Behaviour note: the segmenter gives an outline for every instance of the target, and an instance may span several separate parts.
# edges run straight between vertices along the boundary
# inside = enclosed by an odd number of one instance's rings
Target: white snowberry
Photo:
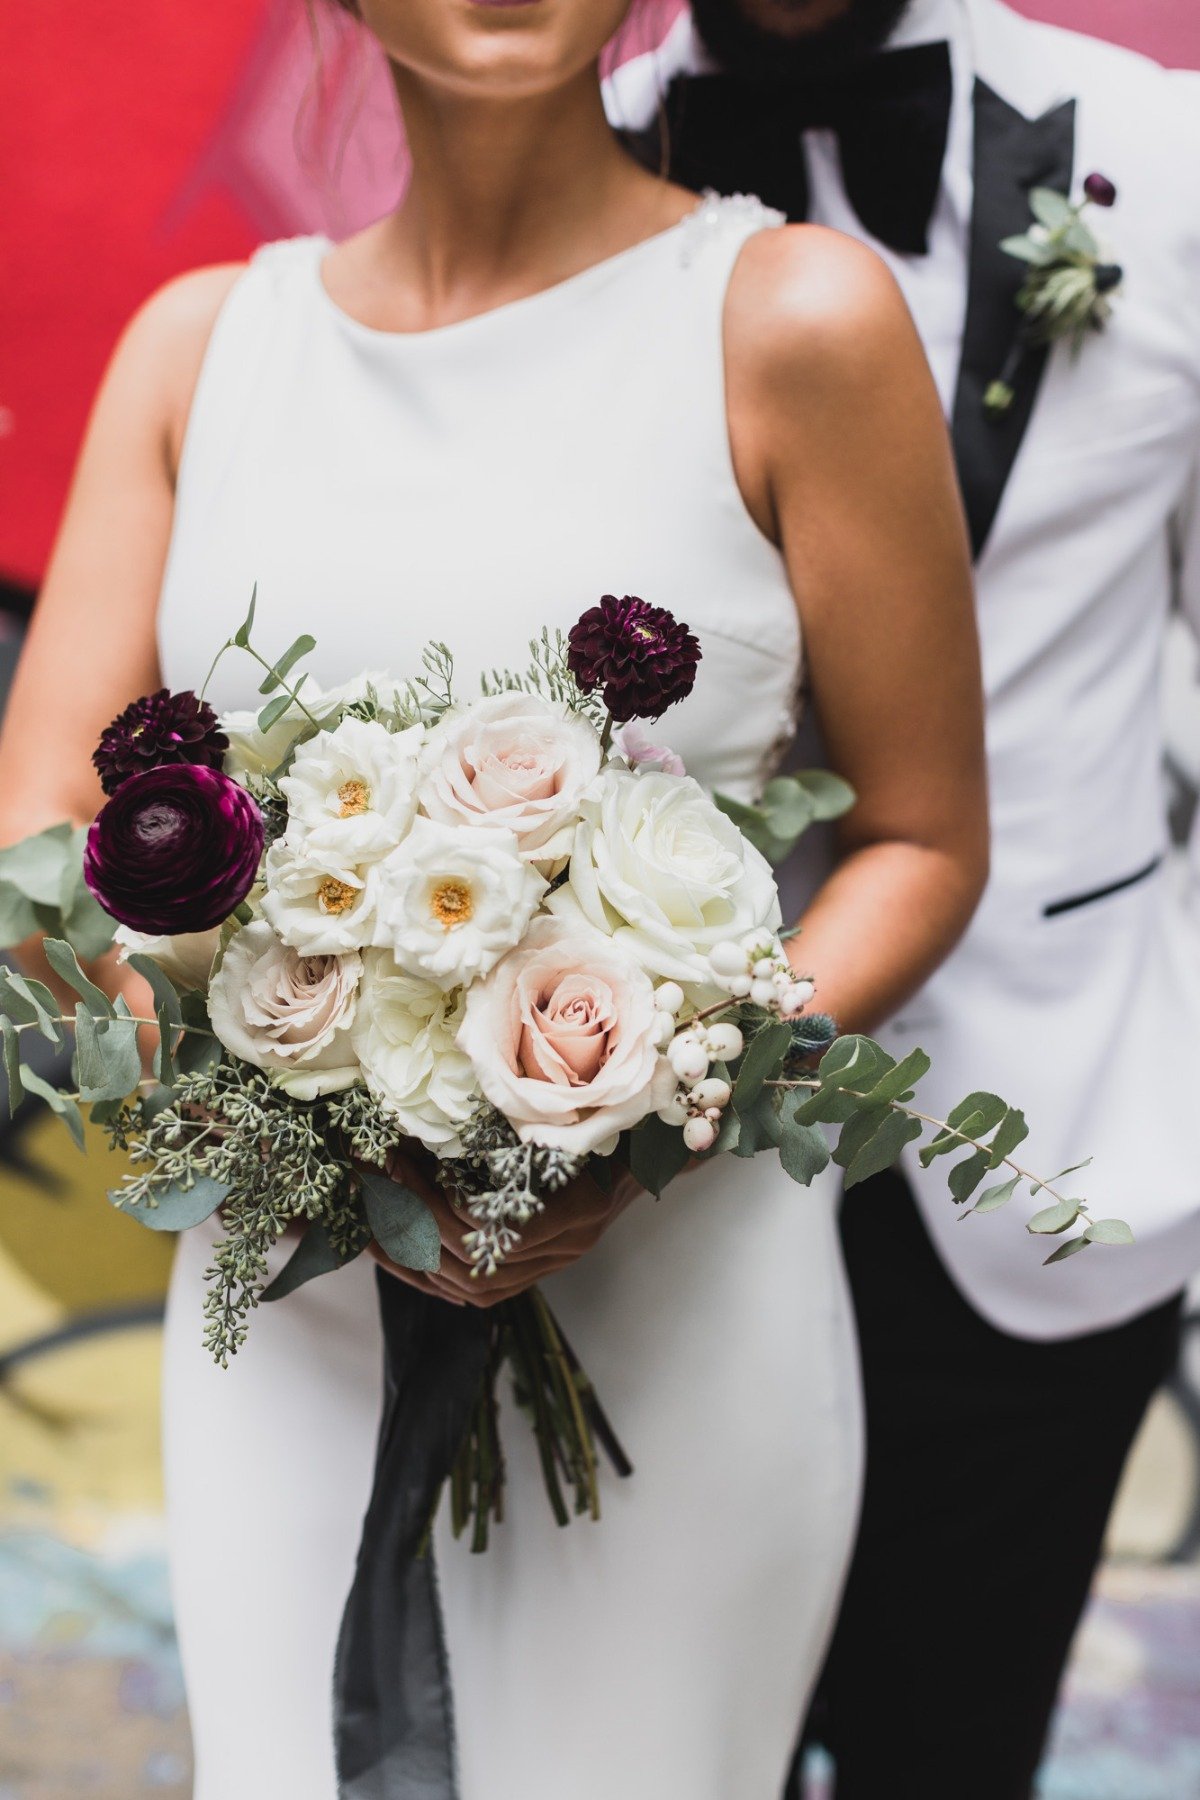
[[[666,1124],[677,1127],[683,1127],[689,1120],[690,1116],[686,1094],[680,1088],[664,1105],[659,1108],[657,1116]]]
[[[674,1072],[681,1081],[690,1085],[704,1078],[708,1072],[710,1057],[707,1046],[693,1033],[684,1033],[674,1037],[667,1049],[667,1057]]]
[[[777,990],[774,982],[770,979],[756,978],[752,983],[749,997],[754,1004],[764,1008],[772,1007],[777,1001]]]
[[[729,940],[719,942],[713,947],[709,955],[709,962],[714,974],[723,980],[738,977],[746,974],[748,965],[746,952],[740,944]]]
[[[682,987],[674,981],[666,981],[656,988],[654,998],[655,1008],[668,1015],[677,1015],[683,1006],[685,997]]]
[[[732,1090],[729,1083],[717,1077],[711,1077],[698,1083],[687,1096],[689,1103],[704,1112],[713,1107],[720,1109],[728,1105],[731,1098]]]
[[[717,1138],[717,1129],[712,1121],[704,1117],[689,1118],[683,1129],[684,1142],[688,1149],[695,1153],[702,1153],[711,1149]]]
[[[713,1059],[722,1060],[730,1060],[740,1055],[744,1047],[743,1034],[737,1026],[726,1022],[717,1021],[707,1026],[705,1033],[705,1046]]]

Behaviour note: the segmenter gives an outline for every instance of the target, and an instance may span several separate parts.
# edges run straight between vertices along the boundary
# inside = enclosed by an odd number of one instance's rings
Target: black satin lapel
[[[442,1486],[462,1442],[485,1370],[490,1330],[486,1310],[454,1307],[428,1297],[380,1272],[378,1282],[385,1355],[385,1393],[373,1489],[363,1527],[354,1581],[344,1614],[335,1662],[334,1701],[339,1800],[457,1800],[456,1758],[449,1679],[432,1551],[419,1555]]]
[[[1044,185],[1065,193],[1071,190],[1075,149],[1076,101],[1065,102],[1034,121],[1028,119],[979,79],[974,92],[974,188],[968,300],[962,359],[953,411],[953,437],[975,558],[984,550],[1034,409],[1049,352],[1031,349],[1015,382],[1016,396],[1010,409],[1000,420],[988,416],[983,403],[987,387],[1000,373],[1021,327],[1015,298],[1023,280],[1023,265],[1000,248],[1002,241],[1027,229],[1031,221],[1029,195],[1031,188]]]

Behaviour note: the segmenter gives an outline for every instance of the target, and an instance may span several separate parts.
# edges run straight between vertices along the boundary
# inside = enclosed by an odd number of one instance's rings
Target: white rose
[[[456,1155],[461,1149],[457,1131],[479,1104],[479,1090],[470,1059],[455,1043],[463,1014],[462,993],[446,994],[436,984],[404,973],[387,950],[369,950],[364,954],[358,1011],[351,1038],[367,1085],[380,1104],[397,1117],[405,1131],[440,1156]]]
[[[771,866],[691,778],[608,767],[584,800],[567,882],[547,900],[547,909],[561,916],[579,915],[599,930],[610,933],[654,976],[704,988],[713,986],[708,951],[719,942],[761,928],[776,932],[782,922],[778,893]]]
[[[581,923],[541,916],[533,923],[524,941],[468,992],[459,1042],[471,1058],[483,1092],[511,1123],[522,1140],[582,1154],[615,1147],[616,1136],[665,1104],[677,1085],[673,1071],[654,1045],[655,1003],[651,979],[613,941]]]
[[[233,711],[222,715],[218,723],[230,740],[223,762],[224,774],[244,784],[249,777],[269,775],[280,766],[296,738],[311,728],[311,721],[303,711],[293,703],[265,734],[259,728],[255,711]],[[301,696],[306,707],[317,717],[321,717],[321,692],[314,684],[305,681]]]
[[[303,849],[310,837],[338,861],[357,865],[384,857],[402,840],[415,814],[418,756],[424,732],[418,727],[392,734],[381,724],[349,718],[330,731],[321,731],[298,748],[288,774],[278,784],[288,804],[288,839]]]
[[[293,843],[287,835],[270,846],[265,863],[266,885],[261,897],[261,910],[280,938],[303,955],[343,955],[360,949],[374,941],[379,865],[371,861],[362,865],[343,862],[319,842],[316,833],[302,844]]]
[[[533,866],[521,859],[516,838],[510,831],[480,827],[456,828],[418,817],[403,843],[378,868],[380,879],[374,944],[391,950],[398,963],[411,974],[426,977],[446,989],[466,984],[485,972],[522,937],[548,885]]]
[[[220,926],[204,932],[157,936],[149,936],[119,924],[113,938],[119,949],[119,961],[126,962],[131,954],[145,955],[158,965],[180,991],[205,991],[220,941]]]
[[[485,698],[445,716],[429,734],[423,761],[422,808],[432,818],[448,824],[504,827],[514,832],[523,855],[549,867],[569,854],[581,796],[601,766],[600,736],[588,719],[536,696],[513,692]]]
[[[385,671],[366,671],[341,684],[321,691],[320,717],[329,717],[348,707],[372,698],[383,713],[395,713],[405,693],[407,684]]]
[[[357,954],[304,956],[281,942],[269,925],[260,921],[245,926],[233,936],[209,988],[209,1010],[214,1033],[229,1051],[258,1067],[278,1073],[280,1086],[303,1101],[351,1085],[360,1075],[349,1031],[355,1019],[361,960]]]

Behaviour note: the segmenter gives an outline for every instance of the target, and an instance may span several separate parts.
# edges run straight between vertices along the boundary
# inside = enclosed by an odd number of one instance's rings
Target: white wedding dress
[[[800,672],[798,620],[782,561],[748,516],[733,474],[725,418],[722,321],[727,281],[744,241],[775,221],[752,201],[708,202],[681,225],[542,293],[457,325],[407,336],[373,331],[341,313],[322,287],[323,241],[288,241],[261,251],[229,296],[213,333],[189,424],[159,627],[164,681],[193,687],[258,587],[256,642],[276,655],[302,630],[318,637],[312,673],[332,685],[368,667],[408,672],[431,637],[456,649],[461,693],[475,692],[481,669],[517,663],[542,624],[566,627],[604,592],[639,594],[689,622],[704,650],[695,693],[656,728],[704,783],[752,797],[790,732]],[[776,1800],[827,1639],[855,1524],[861,1459],[856,1353],[835,1228],[836,1180],[800,1190],[767,1155],[712,1164],[630,1209],[592,1253],[547,1288],[637,1470],[626,1483],[604,1473],[602,1522],[553,1525],[525,1419],[510,1409],[504,1423],[510,1471],[507,1519],[479,1558],[440,1527],[436,1545],[454,1692],[462,1800]],[[371,1478],[380,1396],[380,1339],[372,1265],[365,1259],[252,1316],[249,1343],[224,1373],[201,1350],[202,1275],[212,1237],[204,1227],[180,1241],[168,1313],[163,1396],[174,1596],[197,1758],[196,1800],[336,1800],[330,1710],[333,1651]],[[255,704],[256,670],[233,653],[220,666],[212,697],[224,708]]]

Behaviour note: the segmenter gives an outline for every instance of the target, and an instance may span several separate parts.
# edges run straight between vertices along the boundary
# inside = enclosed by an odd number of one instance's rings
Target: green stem
[[[311,712],[300,698],[300,689],[306,676],[302,676],[293,689],[289,687],[286,680],[281,680],[280,685],[308,720],[320,730],[321,721]],[[248,644],[241,647],[270,674],[276,666],[263,658],[259,652]]]

